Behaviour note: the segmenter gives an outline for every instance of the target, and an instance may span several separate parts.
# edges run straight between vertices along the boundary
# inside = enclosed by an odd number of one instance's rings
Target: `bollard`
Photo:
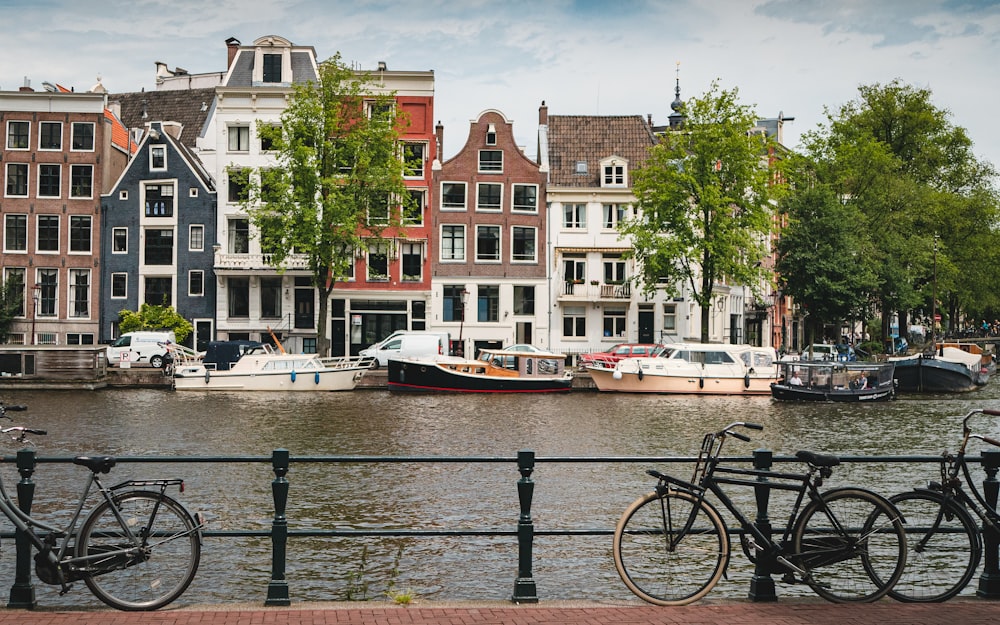
[[[272,483],[272,492],[274,504],[274,517],[271,534],[272,542],[272,575],[268,587],[266,606],[290,606],[289,589],[285,574],[287,538],[288,534],[286,511],[289,484],[286,476],[289,470],[289,452],[285,449],[275,449],[272,454],[272,464],[275,477]]]
[[[32,544],[25,533],[19,529],[15,529],[16,562],[15,580],[10,592],[7,608],[32,609],[37,606],[34,586],[31,580],[32,570]],[[30,514],[35,486],[31,479],[36,465],[35,451],[28,449],[22,449],[17,452],[16,465],[21,478],[16,487],[19,507],[25,514]]]
[[[984,525],[983,529],[984,569],[979,580],[979,584],[976,595],[980,597],[993,599],[1000,598],[1000,539],[997,530]],[[1000,491],[1000,483],[997,479],[997,474],[1000,467],[1000,451],[986,450],[982,452],[982,464],[987,476],[983,483],[983,496],[986,503],[991,509],[996,510]]]
[[[752,602],[777,602],[775,583],[771,576],[771,560],[762,552],[757,552],[755,566],[748,597]],[[754,487],[757,509],[754,525],[770,539],[772,532],[772,528],[768,515],[769,498],[771,489],[767,484],[768,480],[766,476],[760,475],[756,480],[761,484]],[[764,471],[771,469],[773,458],[773,452],[765,449],[758,449],[753,452],[753,461],[754,469]]]
[[[534,452],[529,450],[520,450],[517,457],[518,467],[521,477],[518,481],[517,486],[520,509],[518,524],[518,550],[519,554],[518,573],[511,601],[517,603],[538,603],[536,584],[532,577],[532,558],[533,524],[530,513],[534,485],[531,478],[535,462]]]

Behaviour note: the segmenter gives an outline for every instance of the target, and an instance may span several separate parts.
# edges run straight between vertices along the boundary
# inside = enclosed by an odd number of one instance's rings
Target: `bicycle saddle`
[[[110,469],[115,466],[117,461],[115,457],[107,456],[96,457],[80,456],[73,459],[74,464],[86,467],[94,473],[109,473]]]
[[[830,467],[837,466],[841,463],[839,457],[832,455],[819,454],[808,451],[798,451],[796,454],[796,458],[816,467]]]

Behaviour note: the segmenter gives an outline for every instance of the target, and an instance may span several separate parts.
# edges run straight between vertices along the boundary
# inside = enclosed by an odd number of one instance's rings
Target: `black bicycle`
[[[731,553],[730,533],[718,510],[706,497],[710,492],[738,521],[742,529],[741,542],[751,560],[790,583],[806,583],[822,598],[835,602],[871,602],[886,595],[903,573],[907,552],[906,534],[898,511],[887,499],[861,488],[837,488],[819,492],[823,482],[839,463],[838,457],[801,451],[795,455],[809,467],[806,473],[797,474],[723,466],[718,462],[725,440],[730,436],[746,442],[751,439],[734,428],[764,429],[755,423],[737,422],[704,437],[691,482],[652,470],[646,472],[658,480],[655,490],[632,503],[621,516],[614,533],[613,551],[616,568],[627,587],[642,599],[657,605],[684,605],[704,597],[725,574]],[[776,540],[758,528],[722,489],[724,484],[791,491],[797,495],[787,526]]]
[[[195,576],[200,560],[202,515],[191,515],[180,503],[165,494],[168,487],[183,489],[183,479],[129,480],[114,486],[105,486],[99,477],[115,467],[116,459],[108,456],[74,458],[73,463],[89,470],[89,475],[74,511],[65,529],[56,528],[26,514],[11,500],[0,478],[0,510],[27,538],[37,551],[34,558],[37,577],[44,583],[60,586],[63,594],[70,590],[72,582],[82,580],[96,597],[109,606],[122,610],[155,610],[173,601],[185,591]],[[20,445],[30,444],[27,435],[45,435],[45,430],[14,426],[0,429]],[[87,514],[78,528],[84,507],[91,492],[99,492],[103,500]],[[10,418],[6,411],[25,410],[24,406],[5,406],[0,403],[0,417]]]
[[[969,419],[978,414],[1000,416],[1000,410],[977,409],[967,413],[962,422],[962,440],[957,453],[943,453],[940,468],[940,481],[933,481],[926,487],[899,494],[890,498],[903,515],[909,538],[909,559],[903,575],[890,595],[898,600],[912,602],[939,602],[955,597],[970,583],[978,568],[983,552],[982,536],[975,519],[979,520],[984,528],[1000,531],[1000,513],[985,500],[970,475],[965,453],[971,439],[979,440],[1000,448],[1000,440],[974,433],[969,425]],[[963,488],[963,476],[970,494]]]

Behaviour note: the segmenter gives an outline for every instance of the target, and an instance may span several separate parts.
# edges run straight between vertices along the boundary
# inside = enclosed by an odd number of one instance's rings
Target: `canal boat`
[[[586,368],[599,391],[642,393],[735,395],[770,395],[770,385],[779,379],[778,358],[774,348],[732,344],[677,343],[665,345],[663,350],[651,357],[626,358],[614,363],[592,362]]]
[[[211,345],[206,353],[198,357],[178,360],[174,365],[173,388],[179,391],[342,391],[353,390],[362,377],[372,366],[374,359],[354,357],[321,358],[315,354],[290,354],[263,344],[249,344],[245,342],[219,342],[232,344],[232,349]]]
[[[895,374],[900,392],[967,392],[982,388],[989,380],[993,368],[985,364],[981,353],[971,353],[960,348],[944,344],[937,347],[934,352],[901,357],[889,358],[895,365]]]
[[[388,387],[389,391],[414,392],[505,393],[532,393],[570,391],[572,386],[572,373],[565,368],[566,358],[565,354],[542,351],[529,345],[521,345],[500,349],[482,349],[475,360],[450,356],[400,358],[390,358],[388,362]]]
[[[894,364],[890,362],[876,363],[824,361],[796,361],[782,363],[782,379],[770,385],[772,397],[779,400],[854,402],[886,401],[895,398]]]

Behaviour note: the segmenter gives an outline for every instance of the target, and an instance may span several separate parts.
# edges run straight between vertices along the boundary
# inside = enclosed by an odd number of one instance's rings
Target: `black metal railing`
[[[511,601],[519,603],[536,603],[538,599],[533,570],[533,549],[535,536],[580,536],[613,535],[613,528],[536,528],[532,516],[535,469],[542,464],[609,464],[632,463],[657,464],[692,464],[694,457],[536,457],[534,451],[522,450],[514,457],[368,456],[292,456],[287,449],[275,449],[270,456],[170,457],[117,457],[120,463],[190,464],[195,463],[270,463],[274,476],[271,482],[273,518],[269,529],[204,530],[204,538],[269,537],[271,541],[271,576],[267,586],[265,606],[290,606],[289,584],[285,574],[288,539],[299,537],[368,537],[517,536],[518,564]],[[515,464],[519,475],[515,483],[519,507],[516,524],[507,530],[487,529],[289,529],[288,509],[289,471],[293,464],[324,464],[385,464],[410,463],[472,464],[476,463]],[[17,536],[18,532],[5,532],[0,538],[15,538],[17,546],[15,583],[7,607],[32,608],[36,606],[31,579],[31,544]],[[21,479],[17,486],[18,506],[28,514],[31,510],[34,485],[32,479],[37,463],[72,463],[72,457],[39,457],[31,450],[22,450],[14,457],[1,457],[0,463],[15,463]],[[1000,537],[991,531],[983,531],[984,549],[984,568],[976,594],[981,598],[1000,599]],[[979,457],[967,457],[968,464],[981,464],[987,474],[980,488],[987,502],[996,509],[1000,487],[997,475],[1000,464],[1000,451],[986,451]],[[940,463],[940,456],[840,456],[841,464]],[[724,457],[726,463],[752,463],[755,468],[768,469],[775,463],[802,462],[794,457],[778,457],[768,450],[756,450],[751,457]],[[766,571],[755,571],[748,597],[754,601],[776,601],[774,585]],[[756,521],[768,524],[768,496],[757,496]],[[729,528],[736,534],[739,528]]]

